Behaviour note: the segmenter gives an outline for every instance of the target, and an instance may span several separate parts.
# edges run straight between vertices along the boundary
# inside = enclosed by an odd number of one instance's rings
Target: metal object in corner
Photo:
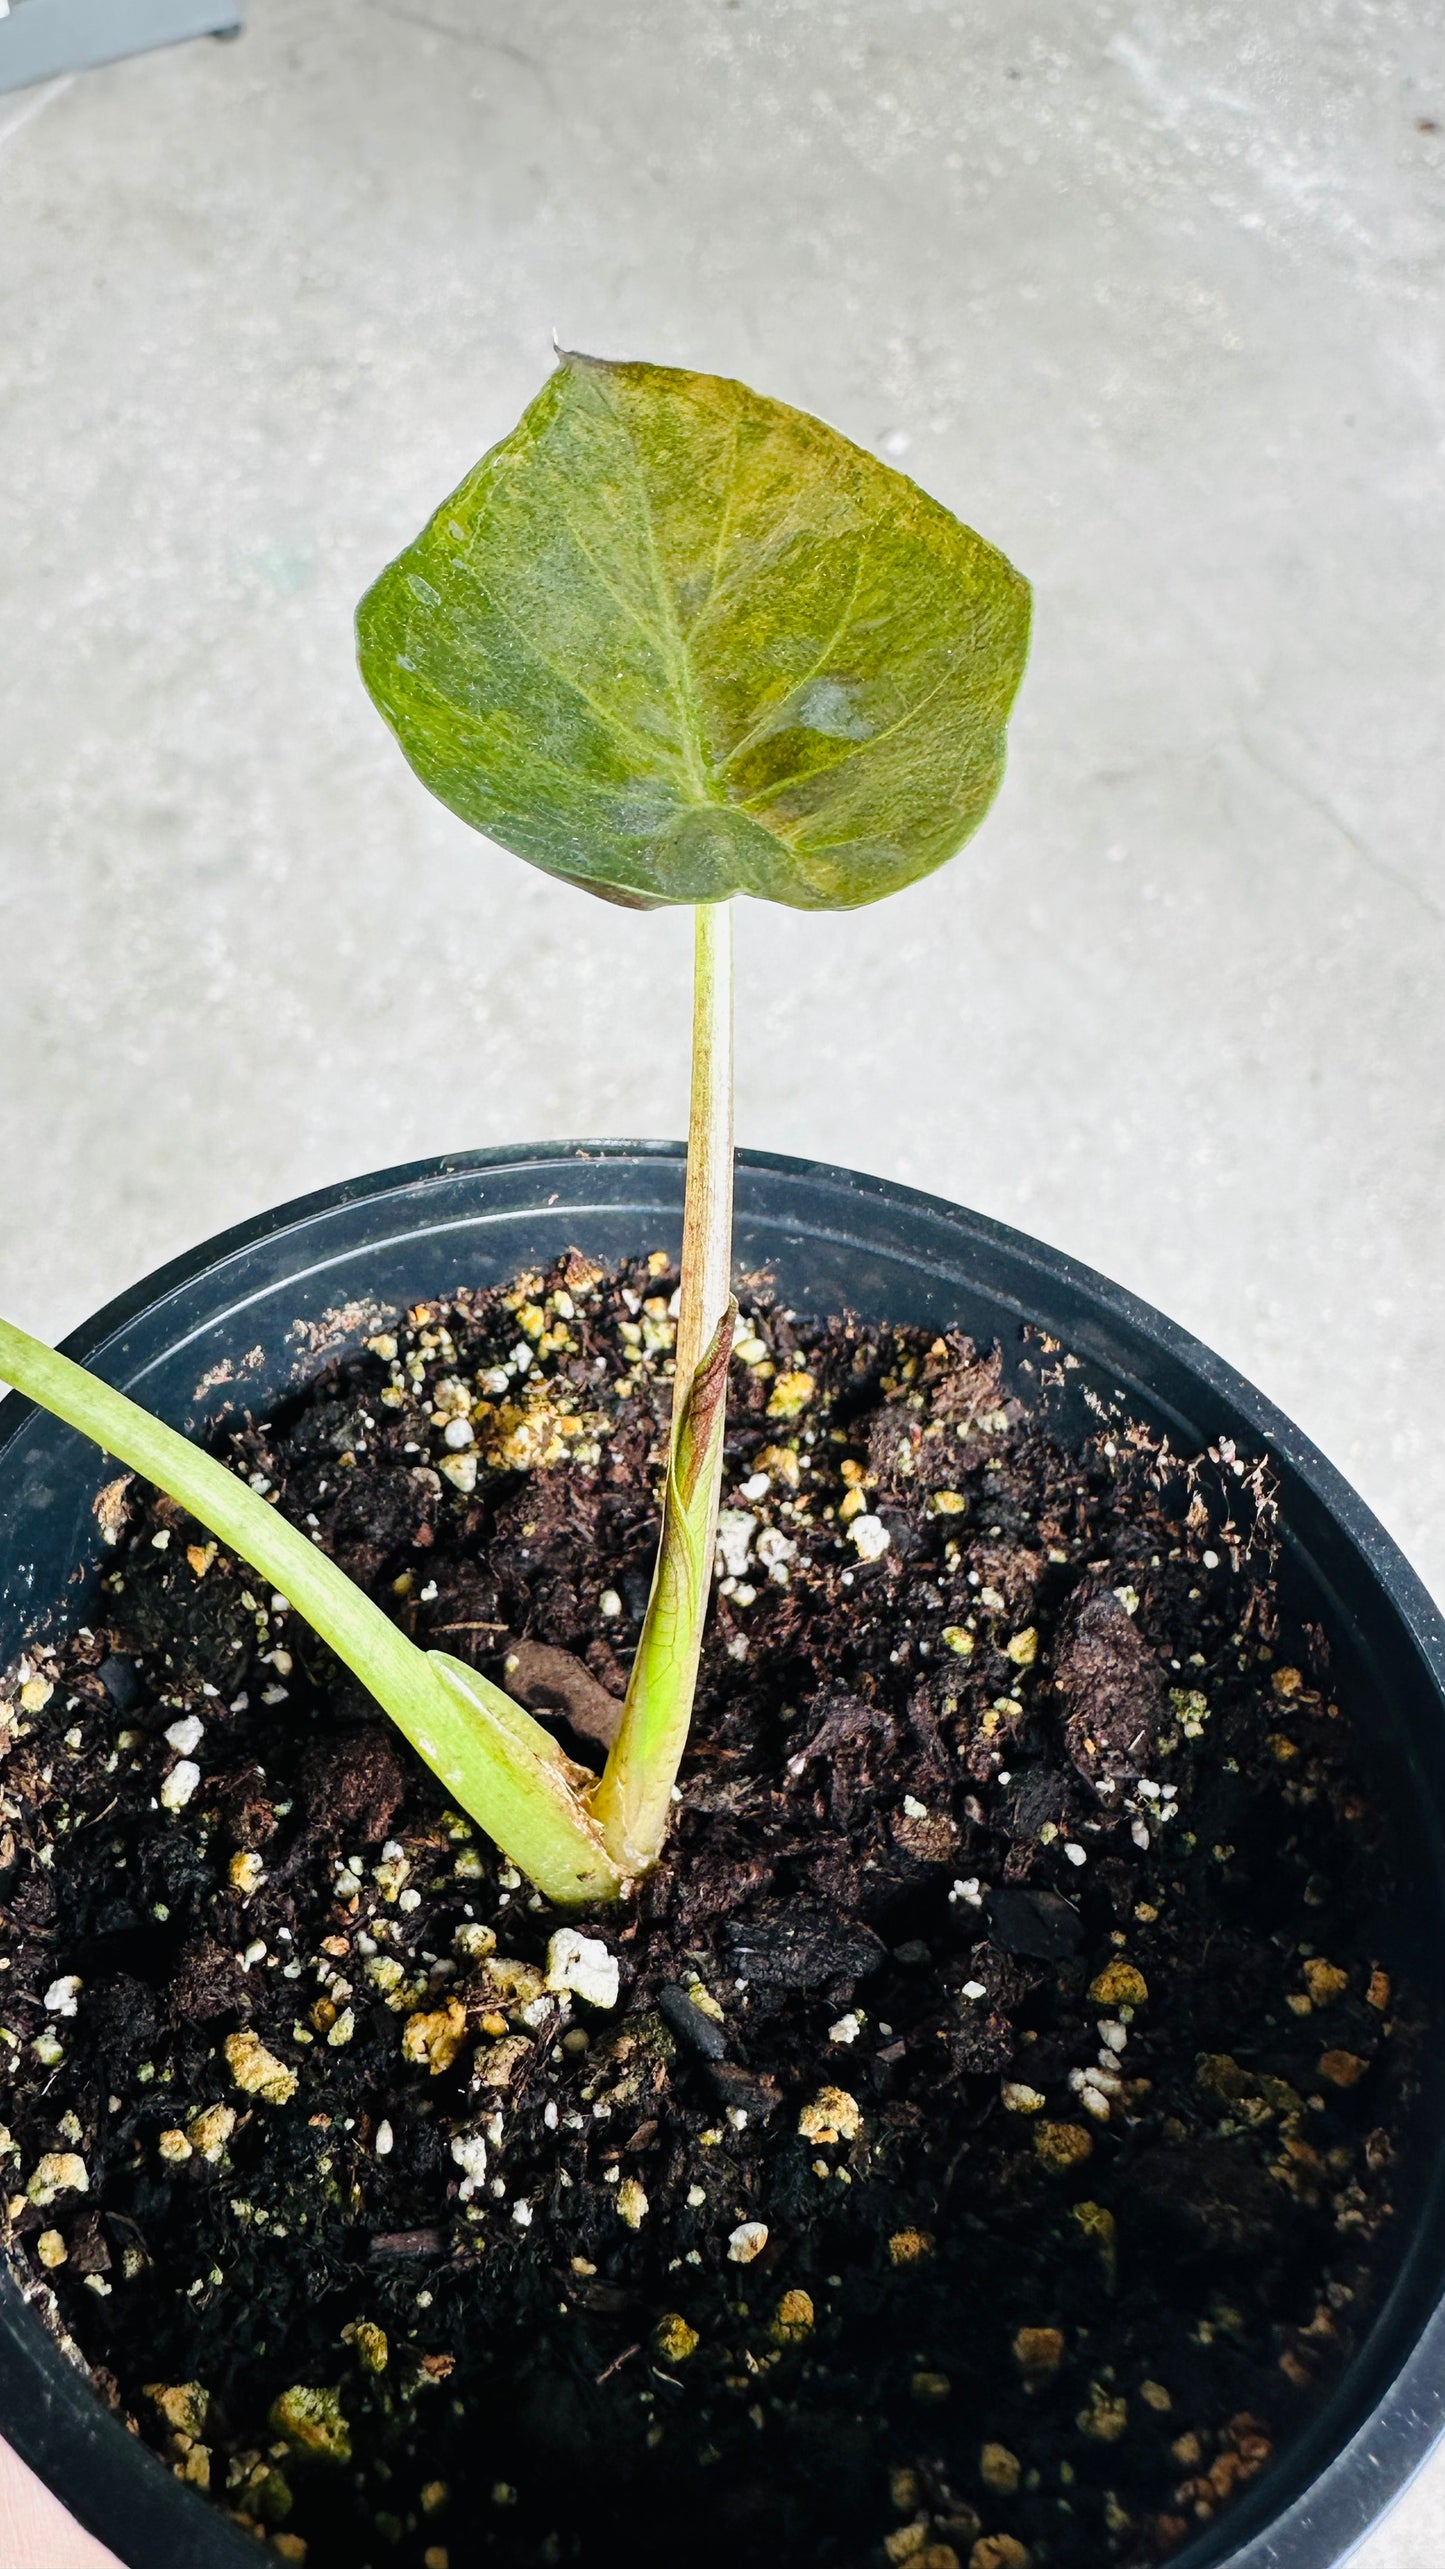
[[[8,10],[0,0],[0,92],[17,90],[134,54],[202,35],[233,36],[242,30],[242,0],[12,0]]]

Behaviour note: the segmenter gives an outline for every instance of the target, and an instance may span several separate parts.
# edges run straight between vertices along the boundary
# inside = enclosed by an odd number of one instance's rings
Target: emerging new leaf
[[[542,869],[632,905],[715,902],[740,891],[805,909],[853,908],[900,888],[951,857],[985,814],[1003,772],[1004,728],[1027,654],[1029,589],[1004,557],[911,482],[819,421],[726,378],[566,355],[515,431],[491,451],[361,601],[357,624],[363,678],[423,783],[466,821]]]

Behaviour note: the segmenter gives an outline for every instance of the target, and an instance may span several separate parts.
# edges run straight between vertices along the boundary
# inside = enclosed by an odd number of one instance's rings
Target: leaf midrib
[[[603,383],[603,398],[625,441],[636,488],[659,619],[655,638],[669,673],[681,714],[680,732],[686,770],[695,806],[731,808],[730,799],[713,791],[704,747],[695,676],[686,639],[680,626],[662,558],[639,451],[629,423],[613,399],[610,385]]]
[[[604,385],[603,398],[623,438],[634,479],[658,609],[658,624],[652,624],[615,588],[562,511],[570,535],[611,596],[662,653],[682,716],[680,735],[694,806],[739,812],[777,838],[779,832],[759,813],[779,792],[820,773],[831,773],[903,728],[943,689],[948,673],[881,733],[844,747],[837,755],[746,798],[733,795],[722,781],[737,758],[759,742],[774,714],[821,672],[851,618],[861,590],[865,560],[884,520],[873,519],[861,535],[849,598],[828,639],[807,671],[795,679],[723,758],[709,762],[704,747],[694,672],[687,635],[679,624],[660,549],[638,446],[628,422]],[[715,543],[709,592],[695,622],[702,622],[716,597],[721,549],[732,502],[738,455],[738,428],[736,424],[723,516]]]

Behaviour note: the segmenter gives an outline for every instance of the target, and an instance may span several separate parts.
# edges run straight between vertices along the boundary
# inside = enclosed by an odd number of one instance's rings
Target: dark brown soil
[[[633,1905],[583,1923],[621,1967],[615,2006],[547,1988],[552,1914],[494,1854],[305,1627],[163,1500],[114,1490],[107,1624],[30,1655],[5,1684],[0,1951],[11,2255],[113,2402],[176,2468],[310,2569],[460,2569],[647,2557],[837,2569],[1127,2569],[1165,2558],[1269,2462],[1340,2370],[1380,2294],[1418,2040],[1389,1940],[1391,1859],[1320,1637],[1282,1620],[1266,1480],[1227,1449],[1185,1465],[1122,1419],[1072,1426],[1070,1359],[1035,1341],[1013,1397],[965,1340],[803,1322],[759,1304],[734,1367],[720,1587],[671,1857]],[[414,1312],[235,1443],[235,1459],[417,1635],[504,1677],[597,1764],[648,1595],[672,1328],[662,1262],[604,1279],[577,1260],[516,1290]]]

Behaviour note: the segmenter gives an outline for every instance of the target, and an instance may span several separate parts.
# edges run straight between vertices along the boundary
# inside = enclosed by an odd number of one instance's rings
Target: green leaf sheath
[[[466,1665],[436,1651],[425,1653],[425,1665],[446,1700],[450,1721],[460,1720],[468,1746],[469,1770],[463,1782],[453,1777],[418,1730],[407,1735],[486,1831],[541,1892],[559,1906],[617,1899],[630,1877],[611,1858],[585,1800],[594,1780],[586,1769],[572,1765],[551,1734],[502,1691]]]
[[[738,1305],[731,1300],[687,1395],[671,1449],[660,1546],[651,1594],[627,1690],[623,1718],[592,1807],[615,1861],[628,1872],[644,1871],[658,1859],[671,1817],[671,1794],[683,1755],[692,1713],[703,1631],[711,1592],[713,1542],[725,1430],[727,1382]]]
[[[718,902],[740,891],[803,909],[853,908],[908,884],[952,856],[983,817],[1002,777],[1005,726],[1027,653],[1029,588],[1003,556],[910,481],[818,420],[722,377],[566,355],[516,429],[485,457],[361,601],[357,631],[363,679],[421,780],[468,823],[537,866],[625,903]]]
[[[549,1899],[566,1902],[615,1897],[623,1883],[592,1822],[568,1788],[566,1763],[548,1732],[479,1674],[437,1654],[425,1654],[310,1541],[223,1465],[77,1364],[0,1320],[0,1377],[167,1493],[286,1597],[367,1688],[463,1807]]]

